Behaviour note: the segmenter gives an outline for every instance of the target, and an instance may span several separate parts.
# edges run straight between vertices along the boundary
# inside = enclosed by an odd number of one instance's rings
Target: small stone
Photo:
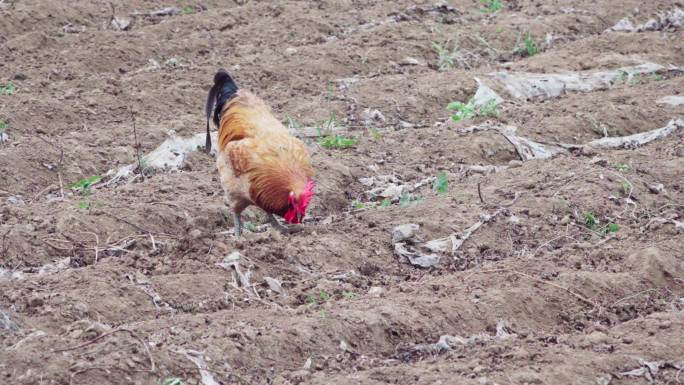
[[[508,162],[509,169],[510,168],[514,168],[521,167],[523,164],[523,162],[519,160],[512,160]]]
[[[293,47],[289,47],[285,49],[285,54],[289,55],[293,55],[297,53],[299,51],[295,48]]]
[[[404,191],[404,185],[389,184],[383,191],[378,194],[380,197],[394,199],[392,198],[397,198],[401,196]]]
[[[375,123],[382,123],[386,121],[386,118],[379,110],[375,109],[366,108],[362,113],[361,117],[365,125],[369,126]]]
[[[251,328],[248,328],[243,331],[243,333],[244,337],[248,340],[250,341],[254,341],[256,339],[257,335],[257,334],[255,330]]]
[[[299,383],[303,382],[310,377],[310,371],[306,370],[298,370],[290,373],[290,375],[291,379],[297,383]]]
[[[603,158],[596,157],[591,160],[592,165],[593,164],[595,164],[604,167],[608,165],[608,161],[607,160]]]
[[[202,232],[198,229],[193,229],[189,234],[191,238],[196,239],[198,239],[202,237]]]
[[[276,376],[272,383],[274,385],[294,385],[289,380],[285,379],[282,375],[277,375],[279,376]]]
[[[282,287],[281,283],[276,279],[269,277],[264,277],[264,279],[271,290],[279,294],[284,294],[284,290]]]
[[[131,23],[129,19],[118,17],[116,17],[116,16],[112,18],[111,23],[111,27],[116,30],[121,31],[128,30],[128,27],[129,29]]]
[[[412,57],[406,57],[400,61],[399,64],[403,66],[412,66],[425,65],[422,63],[418,60]]]
[[[566,225],[570,223],[571,221],[571,219],[570,215],[565,215],[560,221],[559,223],[562,225]]]
[[[363,185],[367,187],[370,187],[374,185],[375,181],[376,180],[372,177],[366,177],[362,178],[359,178],[359,182]]]
[[[399,124],[400,128],[404,129],[413,128],[415,125],[409,122],[408,122],[401,120],[400,119]]]
[[[44,299],[40,297],[34,297],[30,299],[29,298],[28,306],[34,308],[40,307],[44,305]]]
[[[3,132],[0,132],[0,144],[4,143],[9,141],[9,137],[7,133]]]
[[[379,297],[383,296],[385,291],[384,288],[378,286],[374,286],[369,289],[368,294],[374,297]]]
[[[87,304],[82,302],[78,302],[74,305],[73,309],[77,316],[81,318],[85,318],[89,312],[89,308]]]
[[[576,248],[581,249],[589,249],[593,247],[593,246],[591,243],[587,242],[580,242],[576,244],[575,243]]]
[[[666,96],[661,98],[656,101],[656,103],[662,105],[664,104],[672,106],[677,106],[684,105],[684,96],[674,95],[672,96]]]
[[[11,196],[6,199],[7,203],[11,204],[15,204],[19,205],[20,204],[24,204],[23,198],[22,200],[21,197],[17,196]]]
[[[392,242],[395,243],[401,242],[408,239],[412,238],[417,230],[419,229],[419,225],[415,224],[406,224],[400,225],[395,227],[392,231]]]
[[[648,186],[650,192],[654,194],[658,194],[665,191],[664,186],[662,183],[656,183],[658,184],[653,184]]]
[[[595,331],[585,336],[585,340],[586,342],[589,346],[593,345],[608,344],[611,342],[609,336],[605,333],[599,331]]]
[[[593,147],[587,146],[582,146],[580,150],[580,154],[584,156],[594,156],[596,155],[596,151]]]

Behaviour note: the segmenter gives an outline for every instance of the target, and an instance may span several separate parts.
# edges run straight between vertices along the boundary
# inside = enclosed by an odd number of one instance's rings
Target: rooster
[[[276,119],[264,101],[247,90],[239,89],[236,83],[225,69],[221,69],[214,75],[214,84],[209,92],[206,105],[207,128],[206,151],[211,152],[209,121],[213,110],[214,115],[213,120],[218,129],[217,142],[217,165],[221,183],[224,189],[228,203],[233,211],[235,235],[239,236],[242,231],[241,212],[251,205],[258,206],[268,214],[270,222],[283,233],[288,231],[284,226],[280,225],[274,215],[282,216],[286,222],[292,224],[301,223],[314,192],[314,173],[309,154],[303,143],[291,135],[281,122]]]

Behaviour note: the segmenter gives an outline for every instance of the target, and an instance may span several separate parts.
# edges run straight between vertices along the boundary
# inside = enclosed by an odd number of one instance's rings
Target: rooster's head
[[[289,208],[283,217],[289,224],[300,224],[305,215],[307,207],[314,193],[315,183],[310,179],[306,184],[304,189],[298,194],[294,192],[289,193],[288,200]]]

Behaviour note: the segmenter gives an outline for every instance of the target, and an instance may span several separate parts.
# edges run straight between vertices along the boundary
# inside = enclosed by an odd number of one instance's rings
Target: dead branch
[[[145,350],[149,359],[151,368],[145,371],[151,372],[155,372],[155,363],[152,355],[150,351],[148,346],[140,336],[133,331],[129,329],[123,328],[119,328],[102,334],[86,342],[76,346],[59,349],[53,349],[52,352],[57,353],[68,351],[75,350],[91,345],[100,340],[119,332],[125,332],[129,334],[141,344]]]
[[[596,302],[592,301],[581,295],[573,291],[568,288],[561,286],[552,282],[540,279],[530,275],[516,270],[508,269],[495,269],[491,270],[474,271],[463,279],[464,282],[468,280],[471,277],[476,274],[482,274],[495,273],[506,272],[514,274],[528,279],[535,282],[544,284],[549,285],[556,288],[564,291],[570,294],[582,302],[589,305],[593,307],[597,307],[598,305]]]
[[[60,155],[58,163],[55,168],[57,172],[60,190],[61,199],[64,198],[63,180],[61,173],[64,156],[64,151],[62,147],[46,139],[41,136],[36,136],[41,140],[60,151]]]
[[[568,238],[572,240],[576,239],[568,235],[562,235],[557,237],[553,238],[537,247],[530,257],[531,258],[537,255],[538,252],[543,248],[558,240],[565,238]]]
[[[201,380],[201,385],[219,385],[212,375],[207,369],[207,365],[203,357],[203,353],[198,351],[181,348],[180,349],[171,351],[184,356],[194,364],[197,368],[200,374]]]
[[[142,160],[140,153],[140,147],[141,147],[137,136],[136,121],[135,112],[132,110],[130,110],[132,122],[134,137],[134,147],[136,151],[136,157],[138,165],[138,172],[142,173],[143,171]]]
[[[486,203],[483,197],[481,190],[481,182],[478,182],[477,185],[477,189],[478,195],[480,202],[484,205],[486,205]]]
[[[129,225],[135,228],[140,231],[149,234],[153,232],[141,226],[131,222],[123,218],[117,216],[108,212],[103,210],[102,212],[106,215],[107,215],[113,218]]]
[[[81,232],[84,234],[89,234],[94,236],[96,243],[94,249],[95,251],[94,264],[97,264],[98,260],[99,252],[99,238],[97,234],[93,232],[88,232]]]
[[[51,190],[56,187],[59,187],[52,184],[41,190],[36,194],[34,196],[32,200],[31,199],[31,203],[35,202],[36,200],[46,192]]]

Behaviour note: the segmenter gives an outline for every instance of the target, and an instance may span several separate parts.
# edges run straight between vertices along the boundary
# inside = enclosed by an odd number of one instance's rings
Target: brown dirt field
[[[0,141],[0,384],[168,384],[177,377],[185,384],[680,384],[684,382],[684,140],[682,130],[638,148],[573,151],[544,160],[520,161],[515,147],[493,130],[464,133],[465,128],[490,121],[518,127],[517,135],[537,141],[582,144],[603,137],[628,135],[656,129],[684,115],[684,107],[658,103],[659,98],[681,94],[684,89],[684,30],[680,24],[639,32],[605,31],[627,16],[636,24],[683,6],[677,1],[502,0],[503,9],[489,15],[478,0],[429,1],[131,1],[0,0],[0,118],[7,140]],[[351,149],[327,149],[309,137],[319,187],[303,232],[284,236],[264,225],[238,239],[227,233],[233,223],[223,200],[213,157],[194,151],[179,172],[150,171],[124,182],[96,184],[85,196],[68,187],[73,183],[135,162],[132,111],[142,153],[149,153],[171,134],[187,136],[204,130],[203,107],[214,74],[219,67],[226,67],[242,85],[265,99],[280,119],[311,128],[335,113],[337,124],[359,140]],[[566,92],[555,98],[512,99],[500,88],[499,117],[478,117],[454,124],[447,103],[467,100],[479,89],[476,80],[496,71],[550,73],[603,71],[654,62],[666,68],[587,92]],[[420,225],[414,239],[421,242],[463,232],[484,214],[500,213],[432,268],[415,267],[395,255],[391,229],[408,222]],[[389,174],[410,185],[442,172],[448,177],[448,192],[437,192],[429,182],[387,206],[367,194],[362,178]],[[241,253],[240,269],[251,272],[252,287],[239,287],[229,270],[217,265],[234,250]],[[454,64],[441,69],[432,42],[460,48]],[[470,165],[509,166],[487,176],[467,170]],[[526,56],[522,37],[529,32],[541,53]],[[132,21],[127,31],[116,30],[110,23],[114,16]],[[245,220],[265,224],[263,213],[251,207]],[[203,372],[182,352],[199,351]],[[149,14],[167,6],[182,11],[164,17]],[[284,294],[269,289],[266,276],[280,281]],[[599,222],[591,229],[587,212]],[[367,118],[376,109],[383,118]]]

